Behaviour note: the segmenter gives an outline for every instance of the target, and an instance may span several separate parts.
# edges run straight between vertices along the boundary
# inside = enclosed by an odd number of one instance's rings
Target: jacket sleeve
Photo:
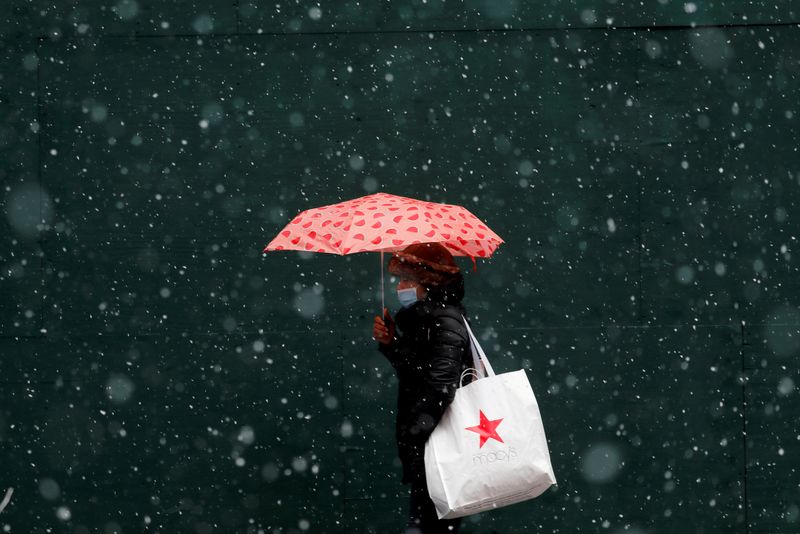
[[[425,374],[425,380],[420,389],[422,394],[417,397],[414,413],[418,414],[416,423],[410,432],[422,443],[426,441],[454,398],[460,376],[461,364],[469,345],[466,329],[458,320],[450,317],[436,318],[436,326],[431,329],[428,364]]]
[[[378,343],[378,349],[389,361],[398,373],[403,372],[409,361],[409,356],[412,350],[408,345],[405,338],[401,335],[395,334],[394,338],[390,344],[386,344]]]

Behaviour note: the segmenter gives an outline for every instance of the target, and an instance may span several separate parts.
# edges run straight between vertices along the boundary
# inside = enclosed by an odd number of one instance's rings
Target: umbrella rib
[[[345,245],[349,245],[351,240],[352,225],[355,218],[355,211],[360,208],[361,205],[366,197],[361,198],[351,201],[353,202],[351,211],[352,213],[346,226],[351,229],[346,232],[344,236],[340,245],[340,255],[344,255],[344,249],[347,248]],[[356,201],[359,204],[355,204]]]

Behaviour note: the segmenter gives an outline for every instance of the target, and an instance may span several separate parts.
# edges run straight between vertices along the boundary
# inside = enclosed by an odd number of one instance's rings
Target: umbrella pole
[[[380,316],[383,317],[384,313],[385,302],[384,293],[384,251],[382,250],[380,251],[381,273],[381,311]]]

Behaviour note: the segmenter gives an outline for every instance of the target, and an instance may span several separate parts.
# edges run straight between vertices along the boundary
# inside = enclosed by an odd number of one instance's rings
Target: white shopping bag
[[[496,375],[465,319],[471,342],[475,372],[478,379],[458,389],[452,402],[426,443],[424,457],[428,490],[440,519],[461,517],[535,498],[556,482],[543,426],[536,400],[524,370]]]

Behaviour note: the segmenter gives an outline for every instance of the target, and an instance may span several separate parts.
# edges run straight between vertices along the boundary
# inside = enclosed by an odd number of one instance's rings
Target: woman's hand
[[[389,345],[393,341],[395,332],[395,325],[394,321],[386,308],[384,308],[384,318],[377,316],[375,316],[373,331],[373,338],[383,344]]]

